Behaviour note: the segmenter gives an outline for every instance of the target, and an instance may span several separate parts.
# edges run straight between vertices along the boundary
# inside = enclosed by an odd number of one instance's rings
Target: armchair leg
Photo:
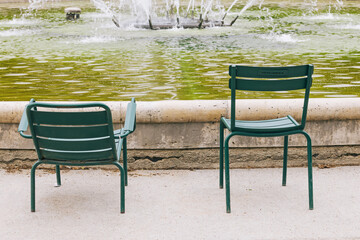
[[[231,213],[230,198],[230,181],[229,164],[229,140],[232,136],[231,134],[226,138],[225,143],[225,175],[226,193],[226,211],[227,213]]]
[[[35,169],[36,171],[37,166],[41,164],[40,162],[36,162],[33,166],[31,170],[31,212],[35,212]]]
[[[56,187],[60,187],[61,185],[61,179],[60,170],[60,166],[58,165],[56,165],[56,171],[57,185],[54,186]]]
[[[127,143],[126,136],[123,140],[123,164],[125,179],[125,186],[128,186],[128,182],[127,169]]]
[[[288,148],[288,136],[285,136],[284,139],[284,146],[283,163],[283,169],[282,182],[282,186],[286,186],[287,169],[287,164]]]
[[[312,210],[313,210],[313,186],[312,167],[312,145],[310,136],[305,132],[303,132],[303,133],[307,140],[307,149],[308,167],[308,182],[309,200],[309,209]]]
[[[120,171],[120,211],[121,213],[125,213],[125,175],[124,170],[119,163],[114,163],[114,165],[116,165]]]
[[[220,148],[219,165],[219,186],[221,190],[223,188],[224,170],[224,126],[222,122],[220,120],[220,135],[219,142]]]

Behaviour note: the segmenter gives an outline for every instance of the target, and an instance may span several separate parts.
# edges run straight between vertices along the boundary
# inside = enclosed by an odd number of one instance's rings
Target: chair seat
[[[271,133],[289,131],[299,129],[301,128],[300,124],[294,119],[289,115],[288,116],[281,118],[267,120],[255,121],[250,121],[236,120],[235,123],[235,127],[236,128],[231,131],[239,131],[255,133]],[[231,121],[230,119],[222,118],[221,120],[223,121],[225,125],[228,130],[231,130]]]

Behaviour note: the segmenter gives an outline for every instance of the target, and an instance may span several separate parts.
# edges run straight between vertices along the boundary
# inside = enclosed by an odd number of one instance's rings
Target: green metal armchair
[[[135,130],[135,122],[129,122],[130,120],[135,121],[136,102],[133,98],[130,104],[132,117],[127,117],[128,124],[124,124],[129,127],[122,130],[122,134],[114,134],[111,112],[108,106],[104,104],[98,103],[62,104],[38,103],[32,99],[26,107],[19,125],[18,131],[20,135],[26,138],[32,138],[38,156],[38,160],[33,166],[31,170],[31,211],[35,212],[35,171],[38,165],[43,164],[52,164],[56,166],[57,187],[61,185],[60,169],[59,165],[76,166],[114,165],[120,169],[120,209],[121,213],[125,213],[125,180],[126,172],[119,162],[121,153],[121,148],[125,146],[124,150],[126,153],[126,143],[124,144],[124,140],[128,134]],[[29,127],[31,135],[25,133]],[[122,164],[126,166],[126,158]]]
[[[223,117],[220,120],[220,188],[223,188],[224,174],[224,164],[225,166],[226,204],[226,209],[227,213],[231,213],[230,200],[230,185],[229,162],[229,141],[233,136],[238,135],[256,137],[275,137],[284,136],[284,148],[282,185],[286,186],[287,163],[288,141],[288,135],[301,134],[305,136],[307,141],[308,182],[309,200],[309,209],[313,210],[313,192],[312,169],[312,148],[310,136],[304,131],[306,120],[310,89],[312,82],[313,66],[309,65],[282,67],[252,67],[248,66],[230,65],[228,74],[232,77],[229,80],[229,87],[231,90],[231,116],[229,120]],[[297,90],[299,89],[305,89],[303,109],[301,122],[299,123],[290,115],[280,118],[268,120],[256,121],[248,121],[236,120],[235,114],[236,90],[251,91],[282,91]],[[224,140],[224,128],[229,129],[230,133]],[[225,163],[224,160],[224,146],[225,148]]]
[[[116,138],[116,143],[120,142],[120,146],[122,146],[123,152],[123,165],[125,172],[125,186],[129,185],[128,184],[128,178],[127,171],[128,173],[127,166],[127,136],[133,132],[135,131],[136,125],[136,107],[135,98],[132,98],[131,102],[127,104],[127,109],[124,127],[120,129],[114,131],[114,134]]]

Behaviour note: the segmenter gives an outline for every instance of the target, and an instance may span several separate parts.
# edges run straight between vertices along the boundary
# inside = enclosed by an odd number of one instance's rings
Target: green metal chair
[[[26,107],[19,125],[18,131],[20,135],[26,138],[32,138],[35,146],[38,157],[38,161],[34,164],[31,170],[31,211],[35,212],[35,171],[38,165],[43,164],[52,164],[56,166],[57,187],[61,185],[60,169],[59,165],[78,166],[114,165],[120,169],[120,209],[121,213],[125,213],[125,171],[119,162],[121,153],[121,149],[124,144],[124,140],[131,130],[127,128],[123,130],[124,135],[114,134],[111,112],[108,106],[104,104],[98,103],[62,104],[38,103],[32,99]],[[130,104],[132,110],[131,115],[135,115],[136,104],[133,98]],[[29,127],[31,135],[25,133]],[[127,125],[135,126],[135,123],[128,123]],[[135,121],[135,117],[126,117]]]
[[[231,213],[230,200],[230,186],[229,163],[229,139],[236,135],[256,137],[275,137],[284,136],[284,145],[283,168],[282,185],[286,186],[287,163],[288,141],[288,135],[301,134],[305,136],[307,141],[308,179],[309,203],[309,209],[313,210],[313,193],[312,170],[312,148],[310,136],[304,131],[306,120],[310,88],[312,84],[313,65],[309,65],[282,67],[252,67],[248,66],[230,65],[228,74],[232,77],[229,80],[229,87],[231,90],[231,118],[229,119],[222,117],[220,121],[220,188],[223,188],[224,170],[225,165],[226,203],[226,209],[227,213]],[[236,90],[251,91],[282,91],[297,90],[299,89],[305,89],[302,117],[300,124],[290,115],[280,118],[268,120],[256,121],[248,121],[236,120],[235,112],[236,94]],[[224,141],[224,129],[229,129],[230,133]],[[225,163],[224,160],[224,146],[225,148]]]

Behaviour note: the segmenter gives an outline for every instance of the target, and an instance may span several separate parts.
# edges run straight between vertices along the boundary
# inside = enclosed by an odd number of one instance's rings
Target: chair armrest
[[[136,105],[135,98],[132,98],[131,102],[127,104],[127,109],[125,121],[124,128],[122,128],[126,131],[129,131],[130,133],[134,131],[136,127]]]
[[[126,114],[124,127],[120,129],[114,130],[114,137],[115,139],[119,139],[124,138],[135,130],[136,126],[136,105],[135,98],[132,98],[131,102],[127,104],[127,110]]]
[[[126,130],[124,129],[126,128],[124,128],[120,129],[114,130],[114,137],[115,139],[119,139],[124,138],[131,133],[133,132]]]
[[[122,129],[116,129],[118,130],[114,130],[113,135],[114,133],[114,138],[119,139],[120,137],[120,136]]]
[[[32,135],[25,134],[24,132],[26,132],[28,128],[28,120],[26,112],[26,109],[28,105],[26,105],[23,113],[22,116],[21,120],[19,124],[18,131],[22,137],[27,138],[32,138]],[[32,98],[29,103],[35,102],[34,98],[33,100]]]

